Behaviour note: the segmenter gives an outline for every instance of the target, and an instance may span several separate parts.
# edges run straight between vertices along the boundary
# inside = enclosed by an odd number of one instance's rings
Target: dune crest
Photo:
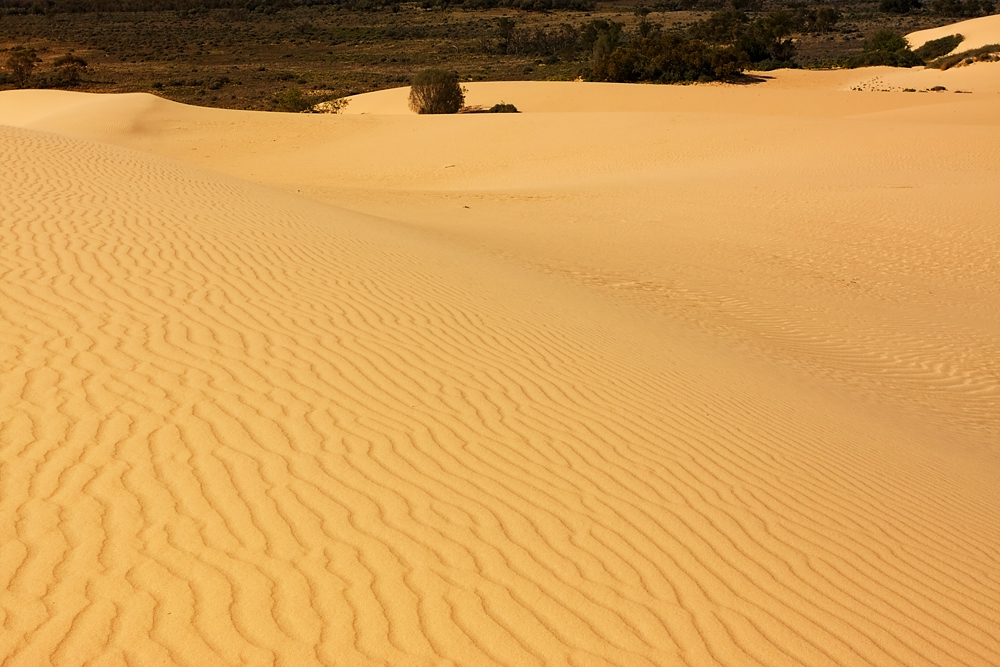
[[[956,102],[837,92],[840,79],[812,97],[797,75],[770,94],[694,88],[652,93],[652,110],[439,118],[386,115],[318,117],[192,109],[146,96],[94,97],[33,91],[0,97],[0,459],[0,661],[9,666],[107,664],[224,665],[994,665],[1000,663],[998,450],[1000,382],[995,201],[999,126],[956,123],[989,107],[982,99]],[[718,99],[745,99],[748,113],[711,111]],[[523,88],[542,108],[555,89]],[[797,116],[782,103],[797,97],[808,109]]]

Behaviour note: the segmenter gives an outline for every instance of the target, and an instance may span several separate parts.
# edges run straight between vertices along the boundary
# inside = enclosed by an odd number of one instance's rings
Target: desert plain
[[[469,104],[515,103],[523,113],[417,116],[406,109],[406,88],[357,96],[342,115],[280,114],[190,107],[143,94],[105,95],[36,90],[0,92],[0,662],[4,667],[54,665],[463,665],[994,665],[1000,657],[1000,62],[941,70],[878,69],[764,72],[755,84],[671,86],[554,82],[468,83]],[[993,16],[976,24],[988,43],[1000,41],[1000,23]]]

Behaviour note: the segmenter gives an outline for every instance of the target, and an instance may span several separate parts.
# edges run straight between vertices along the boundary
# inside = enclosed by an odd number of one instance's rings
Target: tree
[[[651,11],[648,7],[641,6],[635,10],[634,13],[640,20],[637,31],[641,37],[650,37],[656,29],[655,24],[649,22],[647,18]]]
[[[32,73],[36,65],[40,61],[34,49],[30,49],[23,47],[14,47],[9,53],[5,63],[5,68],[11,72],[18,88],[25,88]]]
[[[449,114],[456,113],[463,107],[466,90],[460,85],[457,73],[436,69],[428,69],[417,73],[412,79],[409,97],[409,108],[419,114]]]

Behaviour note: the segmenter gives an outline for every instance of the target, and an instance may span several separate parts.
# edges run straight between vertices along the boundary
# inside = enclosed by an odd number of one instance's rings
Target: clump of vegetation
[[[68,53],[56,59],[52,64],[55,75],[55,82],[61,85],[71,86],[75,86],[79,84],[81,80],[82,74],[88,70],[88,65],[87,61],[80,57]]]
[[[998,59],[1000,52],[1000,44],[990,44],[982,47],[943,57],[928,63],[928,67],[946,70],[961,64],[970,64],[974,62],[993,61]]]
[[[460,85],[457,73],[433,68],[421,71],[414,75],[412,79],[409,97],[409,108],[419,114],[455,114],[463,107],[466,90]]]
[[[334,97],[330,95],[311,95],[304,93],[301,89],[293,87],[285,90],[274,98],[272,105],[275,110],[284,112],[301,113],[305,112],[314,113],[340,113],[347,105],[349,100]]]
[[[35,50],[21,46],[11,49],[5,61],[4,66],[11,74],[17,88],[26,88],[33,72],[38,62],[41,62]]]
[[[910,49],[909,44],[903,36],[891,30],[884,29],[877,32],[866,42],[863,53],[848,59],[844,65],[849,68],[876,66],[911,67],[925,64],[924,60]]]
[[[964,36],[959,34],[955,34],[926,42],[926,43],[914,51],[915,54],[925,61],[929,61],[944,56],[952,51],[964,40]]]
[[[800,7],[794,11],[776,10],[754,19],[741,10],[726,10],[715,13],[705,20],[696,23],[688,30],[691,35],[717,47],[726,46],[730,47],[755,69],[766,70],[784,67],[794,67],[795,46],[790,37],[793,32],[825,32],[831,30],[840,18],[839,12],[832,7],[808,8]]]
[[[519,113],[519,111],[515,105],[507,103],[501,102],[494,105],[487,110],[488,113]]]
[[[634,39],[603,54],[596,54],[591,73],[591,79],[599,81],[626,82],[649,81],[672,83],[698,81],[703,82],[728,79],[740,73],[746,63],[745,56],[731,47],[715,47],[701,41],[670,33],[650,37]]]

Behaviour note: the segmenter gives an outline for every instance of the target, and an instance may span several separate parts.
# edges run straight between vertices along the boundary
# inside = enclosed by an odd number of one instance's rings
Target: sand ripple
[[[920,434],[886,428],[753,378],[709,349],[669,337],[585,291],[340,210],[119,148],[0,126],[0,582],[0,657],[5,667],[54,664],[303,665],[748,665],[994,665],[1000,663],[1000,509],[989,470],[904,452]]]

